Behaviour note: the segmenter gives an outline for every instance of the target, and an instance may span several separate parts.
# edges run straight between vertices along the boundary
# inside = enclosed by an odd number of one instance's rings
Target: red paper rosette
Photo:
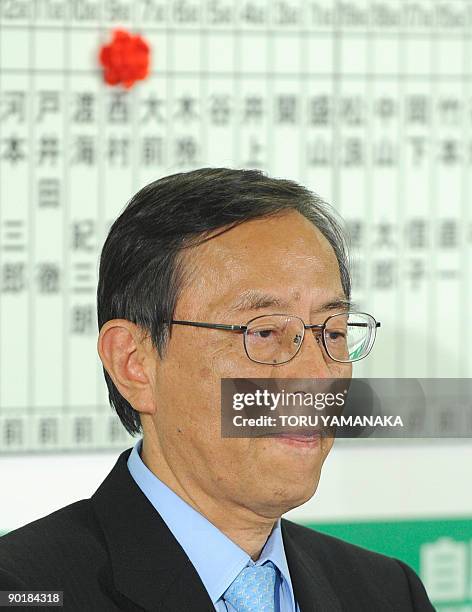
[[[148,43],[139,35],[133,35],[126,31],[121,29],[113,31],[113,38],[110,43],[101,47],[99,55],[99,60],[104,69],[104,79],[107,84],[112,85],[121,85],[128,89],[132,87],[137,80],[145,79],[149,75],[150,55],[150,49]]]

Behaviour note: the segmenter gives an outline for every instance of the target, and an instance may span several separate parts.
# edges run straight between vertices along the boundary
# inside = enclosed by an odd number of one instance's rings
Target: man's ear
[[[155,410],[153,387],[153,364],[155,367],[156,353],[152,348],[152,344],[141,328],[135,324],[125,319],[114,319],[106,322],[100,330],[97,344],[97,348],[101,361],[121,395],[129,402],[134,409],[141,413],[152,414]]]

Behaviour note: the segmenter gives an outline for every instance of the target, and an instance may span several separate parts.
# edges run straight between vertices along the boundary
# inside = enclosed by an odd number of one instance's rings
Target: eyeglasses
[[[321,342],[328,356],[335,362],[349,363],[361,360],[369,354],[375,341],[376,331],[381,324],[368,313],[350,311],[330,315],[323,324],[306,324],[299,316],[283,314],[260,315],[248,321],[246,325],[234,325],[177,320],[171,320],[172,324],[186,325],[207,328],[224,330],[243,333],[244,348],[248,358],[256,363],[278,365],[288,362],[296,356],[302,345],[305,335],[305,330],[311,330],[317,342]]]

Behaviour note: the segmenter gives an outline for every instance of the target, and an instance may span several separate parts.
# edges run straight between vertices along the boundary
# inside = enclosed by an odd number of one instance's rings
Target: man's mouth
[[[317,446],[319,443],[322,436],[321,430],[317,429],[295,429],[292,431],[284,431],[270,435],[281,442],[298,446]]]

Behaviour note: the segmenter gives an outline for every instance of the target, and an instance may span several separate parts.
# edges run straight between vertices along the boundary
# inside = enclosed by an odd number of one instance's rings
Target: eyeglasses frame
[[[170,323],[175,324],[237,332],[244,333],[243,345],[247,356],[252,362],[268,365],[282,365],[292,360],[299,353],[305,337],[305,330],[310,329],[319,329],[324,349],[329,358],[338,363],[353,363],[361,360],[368,356],[371,351],[375,341],[377,328],[381,327],[381,323],[375,320],[373,316],[368,313],[357,311],[347,311],[335,313],[327,317],[323,324],[306,324],[300,316],[283,313],[275,313],[259,315],[251,319],[244,325],[234,325],[218,323],[211,323],[172,319]],[[267,316],[285,316],[298,319],[303,325],[303,335],[296,351],[293,356],[285,361],[276,364],[272,364],[254,359],[248,354],[246,343],[246,333],[251,323],[256,320]],[[351,315],[349,314],[365,315],[371,318],[375,324],[372,328],[373,332],[367,353],[363,356],[357,359],[345,361],[339,360],[332,357],[326,345],[325,334],[326,325],[331,318],[341,315]],[[368,324],[360,323],[350,323],[351,326],[364,327]]]

